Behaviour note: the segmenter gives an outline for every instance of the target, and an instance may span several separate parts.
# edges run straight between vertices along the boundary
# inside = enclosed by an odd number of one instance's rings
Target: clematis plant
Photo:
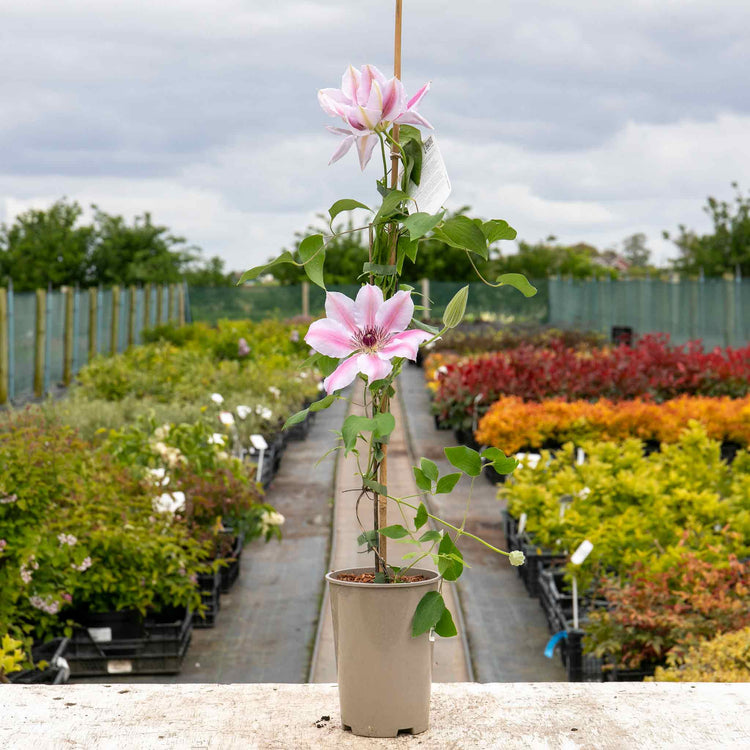
[[[524,564],[522,551],[504,552],[465,530],[465,520],[459,528],[432,514],[419,495],[399,499],[389,493],[387,483],[387,451],[389,437],[396,424],[389,406],[395,394],[395,381],[405,360],[415,360],[419,346],[427,345],[463,320],[470,287],[461,288],[445,309],[442,330],[429,326],[414,318],[413,288],[399,283],[405,264],[416,262],[421,242],[432,237],[466,252],[481,281],[492,286],[511,285],[528,297],[537,292],[521,274],[505,274],[492,281],[481,277],[474,259],[487,260],[492,243],[515,238],[516,232],[504,219],[483,221],[459,214],[445,219],[445,211],[424,213],[413,196],[421,182],[423,145],[419,127],[432,127],[416,109],[430,88],[426,83],[410,99],[398,77],[387,79],[373,64],[357,69],[349,65],[339,88],[320,89],[317,99],[326,114],[342,119],[344,127],[328,127],[331,132],[344,137],[329,162],[337,162],[355,145],[361,170],[366,169],[376,145],[380,144],[383,172],[376,185],[381,200],[375,208],[352,198],[337,201],[329,208],[330,233],[310,235],[301,240],[295,253],[286,251],[267,263],[246,271],[239,283],[252,280],[278,264],[290,263],[304,268],[309,280],[325,290],[326,245],[343,234],[332,226],[339,214],[356,210],[369,212],[368,221],[351,231],[367,231],[369,238],[368,256],[362,258],[362,273],[352,282],[363,282],[354,300],[338,292],[326,291],[325,317],[312,323],[304,339],[316,353],[306,364],[315,364],[325,373],[325,397],[288,419],[285,429],[341,399],[352,400],[346,389],[356,381],[362,386],[364,414],[349,414],[343,424],[336,449],[356,455],[360,484],[355,509],[362,532],[357,541],[374,555],[374,582],[399,583],[419,561],[430,555],[436,561],[443,580],[455,581],[463,571],[463,557],[457,543],[466,536],[508,558],[513,565]],[[425,457],[413,469],[416,484],[424,495],[453,492],[465,476],[472,485],[487,463],[502,475],[512,472],[518,463],[493,447],[480,453],[463,445],[445,449],[446,458],[457,471],[440,476],[437,465]],[[412,631],[415,636],[433,628],[442,636],[456,635],[456,627],[442,599],[427,594],[415,612]],[[403,557],[412,561],[399,567],[388,561],[387,538],[409,542],[421,550]],[[373,504],[373,528],[366,528],[358,515],[363,498]],[[387,509],[389,502],[399,508],[405,524],[387,525]],[[430,519],[437,528],[423,531]],[[406,513],[414,513],[411,524],[406,520]]]

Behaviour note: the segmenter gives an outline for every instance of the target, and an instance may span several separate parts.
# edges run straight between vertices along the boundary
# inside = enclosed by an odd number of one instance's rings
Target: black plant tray
[[[197,584],[200,591],[201,601],[205,608],[204,614],[196,614],[193,624],[194,628],[199,629],[213,628],[220,608],[221,573],[221,569],[217,569],[215,572],[206,574],[199,574],[197,578]]]
[[[539,573],[539,600],[546,617],[551,633],[557,632],[573,619],[573,599],[572,592],[567,589],[564,582],[564,570],[558,566],[548,567],[542,564]],[[585,619],[589,611],[593,609],[606,606],[606,601],[594,598],[591,591],[579,592],[579,600],[578,607],[580,619]]]
[[[106,619],[107,614],[118,615],[122,613],[110,613],[89,618],[85,627],[76,627],[63,655],[70,667],[71,676],[96,676],[112,674],[174,674],[180,671],[183,659],[190,642],[192,631],[192,613],[186,608],[169,608],[147,616],[140,624],[138,637],[117,637],[116,633],[121,632],[122,618],[112,618],[112,628],[102,624]],[[128,628],[134,627],[134,623],[128,620]]]
[[[308,435],[312,422],[311,414],[309,412],[303,421],[296,424],[289,428],[285,432],[286,438],[290,441],[302,441],[306,439]]]
[[[525,533],[518,540],[526,560],[525,564],[517,568],[530,597],[538,597],[540,593],[540,574],[543,567],[548,567],[566,562],[567,555],[556,553],[544,548],[539,547],[532,542]]]
[[[56,685],[66,683],[70,674],[69,666],[63,656],[69,642],[69,638],[57,638],[42,644],[32,646],[32,659],[35,664],[41,661],[45,661],[49,663],[44,669],[36,668],[13,673],[8,676],[10,682],[16,684],[47,684]]]
[[[228,593],[236,581],[240,574],[241,557],[244,544],[244,534],[240,534],[235,540],[229,564],[225,567],[220,568],[220,593]]]

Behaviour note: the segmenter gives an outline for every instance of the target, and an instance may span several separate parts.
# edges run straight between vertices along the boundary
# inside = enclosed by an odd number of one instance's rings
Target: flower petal
[[[383,296],[382,291],[378,286],[367,284],[361,287],[355,301],[357,326],[361,331],[367,328],[372,329],[376,326],[376,314],[378,309],[383,303]]]
[[[414,305],[409,291],[399,291],[383,303],[377,311],[375,321],[377,327],[384,330],[387,333],[394,333],[404,331],[409,324],[413,315]]]
[[[433,336],[429,332],[414,329],[395,334],[391,338],[387,343],[379,348],[378,354],[388,358],[397,356],[400,357],[405,357],[411,360],[416,360],[417,352],[419,345]]]
[[[430,86],[430,82],[428,82],[410,99],[407,105],[407,109],[411,109],[417,105],[429,90]]]
[[[424,118],[416,112],[412,110],[408,110],[397,117],[394,121],[399,124],[410,124],[433,129],[433,126]]]
[[[327,88],[318,91],[318,100],[321,107],[326,113],[332,116],[344,116],[344,108],[347,104],[341,91],[337,89]]]
[[[341,363],[332,374],[324,380],[324,387],[328,395],[334,392],[349,385],[355,378],[359,371],[358,360],[359,356],[353,356]]]
[[[344,96],[352,103],[356,104],[356,96],[357,90],[360,84],[361,74],[353,66],[349,65],[342,78],[342,83],[341,90]]]
[[[376,354],[361,354],[356,357],[359,371],[366,375],[371,383],[386,377],[392,371],[392,365],[389,360],[381,357]]]
[[[391,121],[407,110],[405,91],[403,85],[400,80],[394,77],[389,81],[382,85],[383,104],[382,107],[383,112],[382,119],[387,121]]]
[[[370,134],[365,136],[361,136],[356,139],[357,143],[357,148],[361,170],[364,170],[370,159],[374,148],[378,141],[378,137],[374,134]]]
[[[357,310],[355,301],[343,294],[338,292],[328,292],[326,295],[325,308],[327,317],[336,322],[352,333],[356,334],[358,332],[356,316]]]
[[[356,349],[349,333],[342,325],[334,320],[322,319],[312,323],[305,337],[305,342],[318,352],[327,356],[339,358],[347,356]]]
[[[350,135],[344,138],[339,145],[331,157],[328,164],[329,166],[340,159],[348,152],[355,141],[355,137]]]
[[[360,82],[356,94],[356,99],[355,103],[363,106],[367,104],[371,94],[373,79],[372,68],[368,65],[364,65],[361,69]]]

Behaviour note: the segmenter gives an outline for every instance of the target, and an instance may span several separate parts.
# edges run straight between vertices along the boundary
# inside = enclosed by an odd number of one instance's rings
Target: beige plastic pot
[[[332,612],[342,726],[357,735],[372,737],[394,737],[400,732],[420,733],[428,729],[433,657],[433,643],[427,632],[415,638],[411,635],[412,619],[418,603],[427,592],[437,590],[441,577],[434,571],[412,569],[409,574],[425,576],[426,580],[414,583],[390,584],[355,583],[337,580],[337,574],[344,573],[355,574],[373,572],[372,567],[344,569],[327,574]]]

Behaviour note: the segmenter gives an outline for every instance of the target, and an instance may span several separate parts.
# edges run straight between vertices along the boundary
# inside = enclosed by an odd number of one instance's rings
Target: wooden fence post
[[[46,306],[47,292],[43,289],[36,289],[36,298],[35,343],[34,376],[34,393],[37,398],[43,397],[44,393],[44,388],[46,329]]]
[[[157,285],[156,288],[157,293],[156,318],[156,326],[162,325],[163,319],[163,285]]]
[[[150,282],[144,285],[144,302],[143,329],[151,327],[151,306],[152,286]]]
[[[0,404],[6,404],[9,400],[9,357],[8,324],[8,291],[4,288],[0,288]]]
[[[429,279],[421,279],[422,305],[424,309],[421,316],[423,320],[427,321],[430,317],[431,308],[430,297],[430,284]]]
[[[120,290],[118,285],[112,286],[112,307],[111,326],[110,349],[111,354],[117,354],[118,350],[119,336]]]
[[[128,329],[128,346],[131,347],[136,343],[136,317],[137,295],[137,287],[131,284],[129,291]]]
[[[62,287],[62,291],[64,307],[64,325],[63,348],[63,384],[67,387],[72,381],[73,359],[73,350],[75,345],[74,330],[74,290],[70,287]]]
[[[184,326],[186,321],[185,304],[185,285],[183,281],[178,287],[178,324],[181,328]]]
[[[174,320],[174,301],[175,291],[174,284],[168,284],[168,301],[167,322],[171,324]]]
[[[88,289],[89,297],[89,333],[88,362],[92,361],[97,355],[98,312],[98,291],[96,287],[92,287]]]

